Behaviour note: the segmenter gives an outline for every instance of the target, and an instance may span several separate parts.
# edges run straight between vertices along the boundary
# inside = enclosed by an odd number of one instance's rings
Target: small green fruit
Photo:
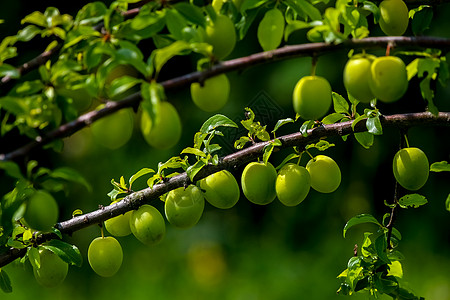
[[[112,235],[118,237],[122,237],[131,234],[130,222],[130,218],[132,214],[132,211],[129,211],[124,214],[117,216],[107,220],[104,222],[106,230]],[[119,201],[115,201],[110,204],[113,204]]]
[[[223,15],[217,14],[214,22],[210,21],[206,28],[206,42],[213,46],[213,53],[218,59],[222,59],[226,57],[231,53],[235,46],[236,42],[236,34],[234,24],[228,17]]]
[[[103,277],[110,277],[116,274],[120,268],[122,263],[123,257],[123,253],[122,248],[119,242],[113,237],[98,237],[93,240],[89,246],[88,251],[88,260],[91,267],[97,274]]]
[[[303,119],[310,120],[316,120],[327,114],[332,102],[332,92],[330,84],[325,78],[318,76],[305,76],[299,80],[295,87],[293,94],[293,104],[295,112],[299,114]]]
[[[130,227],[133,234],[139,241],[146,245],[152,245],[156,244],[161,241],[165,234],[166,230],[165,223],[164,219],[159,211],[154,207],[150,205],[142,205],[140,208],[132,212],[130,219]]]
[[[281,203],[287,206],[295,206],[302,202],[305,199],[309,192],[311,184],[311,180],[309,172],[303,167],[292,163],[288,163],[279,170],[278,175],[276,181],[276,192],[277,196]]]
[[[39,250],[40,264],[40,269],[33,268],[33,272],[36,279],[39,284],[45,287],[51,288],[56,286],[62,283],[66,277],[68,272],[68,264],[61,259],[58,255],[49,250],[45,249]]]
[[[409,16],[408,8],[405,3],[401,0],[385,0],[380,3],[379,7],[380,11],[380,18],[379,23],[382,30],[386,35],[391,36],[400,36],[404,34],[408,26]]]
[[[268,162],[266,166],[263,162],[251,162],[245,167],[241,177],[241,184],[243,192],[247,199],[253,203],[261,205],[265,205],[270,203],[276,198],[276,194],[275,185],[277,177],[277,173],[275,169],[272,164]]]
[[[58,219],[59,213],[59,209],[57,204],[54,198],[50,194],[43,190],[39,190],[34,193],[29,199],[27,203],[26,210],[24,216],[25,222],[33,229],[40,231],[48,231],[54,226]]]
[[[168,221],[176,227],[183,228],[188,228],[197,224],[201,217],[204,209],[205,202],[203,194],[200,189],[194,185],[190,185],[186,188],[182,187],[173,190],[168,193],[165,202],[165,214]]]
[[[404,148],[398,151],[395,155],[393,161],[393,172],[396,179],[399,184],[403,187],[408,190],[414,191],[419,189],[427,182],[429,174],[429,162],[425,153],[421,149],[413,147],[408,148]]]
[[[203,86],[196,82],[191,84],[191,96],[193,101],[198,107],[204,111],[209,112],[217,111],[224,107],[228,101],[230,92],[230,84],[228,78],[224,73],[219,75],[205,80]]]
[[[369,56],[357,56],[349,60],[346,65],[344,69],[343,78],[344,84],[349,94],[361,102],[368,103],[375,98],[370,88],[371,73],[370,72],[372,61],[376,58],[370,54]]]
[[[212,205],[218,208],[227,209],[232,207],[239,201],[240,193],[239,186],[234,176],[227,170],[223,170],[210,175],[200,181],[200,188],[204,191],[204,195],[207,201]]]
[[[129,141],[131,137],[133,132],[134,122],[133,113],[131,109],[122,109],[114,113],[98,120],[93,123],[90,128],[96,142],[107,148],[112,149],[116,149],[124,145]]]
[[[323,155],[318,155],[312,159],[307,163],[306,167],[311,177],[311,187],[317,191],[323,193],[330,193],[335,191],[339,187],[341,180],[341,173],[339,167],[335,161],[331,158],[327,156]]]
[[[142,110],[141,123],[141,132],[146,142],[151,146],[158,149],[168,149],[173,147],[177,144],[181,137],[182,129],[181,121],[177,111],[171,103],[165,101],[159,103],[158,113],[154,121],[152,120],[146,110]]]
[[[404,63],[400,58],[393,56],[386,56],[377,58],[372,62],[371,69],[371,73],[370,88],[374,96],[381,101],[389,103],[396,101],[402,97],[408,88],[408,83],[406,67]]]
[[[283,37],[285,23],[285,19],[282,12],[278,8],[274,8],[267,11],[258,26],[257,34],[258,40],[260,44],[264,51],[268,51],[276,49],[280,44]]]

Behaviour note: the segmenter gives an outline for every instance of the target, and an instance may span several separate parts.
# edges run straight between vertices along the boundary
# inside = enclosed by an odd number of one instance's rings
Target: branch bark
[[[62,234],[69,234],[95,224],[101,223],[108,219],[119,215],[155,200],[160,196],[176,188],[192,183],[186,173],[183,173],[168,179],[163,183],[156,184],[151,188],[147,188],[133,193],[116,203],[56,224],[55,226]],[[354,130],[352,128],[352,121],[321,126],[309,130],[307,136],[297,133],[282,136],[278,138],[283,145],[278,148],[286,148],[296,146],[303,147],[320,139],[347,135],[356,132],[366,131],[366,121],[362,120],[355,125]],[[380,117],[383,128],[408,128],[414,126],[450,126],[450,112],[442,112],[437,116],[433,116],[431,113],[424,112],[420,113],[400,114]],[[216,172],[225,169],[233,169],[252,161],[261,156],[264,151],[264,147],[271,141],[257,143],[249,147],[229,155],[221,158],[218,165],[209,165],[205,167],[198,173],[194,179],[196,181]],[[26,249],[18,249],[10,248],[6,253],[0,254],[0,268],[20,257],[26,254]],[[56,237],[51,233],[45,233],[38,237],[37,242],[42,243]]]
[[[219,74],[240,70],[253,66],[275,61],[298,57],[316,55],[322,55],[333,51],[345,49],[366,49],[383,48],[389,45],[392,47],[400,47],[410,49],[435,48],[445,51],[450,50],[450,39],[446,38],[430,37],[373,37],[359,40],[348,40],[340,44],[314,43],[286,46],[272,51],[262,52],[239,58],[222,62],[215,65],[207,70],[194,72],[178,77],[161,82],[161,84],[166,91],[184,87],[189,85],[194,82],[201,82],[208,78],[212,77]],[[67,137],[96,121],[101,118],[109,115],[123,108],[130,107],[136,107],[142,99],[140,93],[136,93],[120,101],[109,101],[104,108],[98,111],[92,111],[85,114],[73,121],[60,126],[60,127],[44,135],[36,137],[33,141],[9,153],[4,154],[0,154],[0,161],[14,160],[19,157],[26,155],[36,148],[41,147],[57,139]]]

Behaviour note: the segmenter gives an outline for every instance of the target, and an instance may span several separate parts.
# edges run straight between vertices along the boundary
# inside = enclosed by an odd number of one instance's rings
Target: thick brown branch
[[[183,173],[168,179],[163,183],[157,184],[151,188],[147,188],[129,195],[122,200],[114,204],[86,214],[78,216],[66,221],[56,224],[56,228],[60,230],[62,234],[69,234],[94,224],[98,224],[108,219],[119,215],[152,201],[167,192],[191,182],[187,174]],[[296,146],[304,147],[308,144],[323,138],[341,136],[357,132],[366,131],[366,125],[364,120],[357,123],[353,131],[351,121],[317,127],[309,130],[307,136],[298,133],[282,136],[278,138],[282,143],[281,149]],[[413,126],[450,126],[450,112],[441,112],[437,117],[425,112],[421,113],[401,114],[381,117],[381,121],[383,128],[407,128]],[[223,169],[232,169],[254,160],[262,155],[264,147],[270,142],[265,142],[257,143],[252,146],[229,155],[222,158],[217,166],[209,165],[201,170],[193,180],[196,181],[216,172]],[[24,255],[26,250],[10,249],[9,252],[0,255],[0,267],[1,267]],[[39,244],[55,237],[53,234],[43,234],[38,239]]]
[[[444,50],[450,50],[450,39],[445,38],[427,37],[375,37],[358,40],[349,40],[340,44],[315,43],[287,46],[272,51],[256,53],[252,55],[223,62],[218,64],[207,70],[194,72],[175,78],[161,82],[162,85],[166,91],[187,86],[194,82],[200,82],[210,77],[223,73],[244,69],[253,66],[278,60],[286,59],[298,57],[323,54],[342,49],[361,49],[384,48],[389,44],[397,47],[408,48],[436,48]],[[140,94],[136,93],[121,101],[115,102],[110,102],[104,109],[87,113],[81,116],[76,120],[61,126],[45,135],[37,137],[34,141],[7,154],[0,154],[0,161],[12,160],[29,153],[33,150],[57,139],[69,136],[92,123],[96,120],[111,114],[119,109],[127,107],[137,106],[141,99]]]

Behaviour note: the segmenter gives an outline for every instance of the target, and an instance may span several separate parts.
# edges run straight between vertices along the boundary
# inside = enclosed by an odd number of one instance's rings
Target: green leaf
[[[264,147],[263,160],[264,164],[267,165],[269,159],[273,151],[276,146],[281,146],[282,144],[280,140],[276,139],[275,140],[270,142],[269,144]]]
[[[31,247],[27,249],[27,252],[28,258],[33,268],[38,269],[40,268],[40,257],[38,248],[32,247]]]
[[[387,243],[385,234],[381,234],[375,241],[375,246],[376,252],[379,258],[383,261],[387,263],[391,263],[391,262],[387,255]]]
[[[137,85],[141,82],[141,80],[132,76],[124,75],[112,81],[108,89],[108,95],[111,99],[112,98],[119,96],[132,88]]]
[[[186,171],[186,172],[189,177],[191,181],[194,181],[194,178],[197,173],[206,165],[202,160],[198,160],[194,165],[188,167],[188,168]]]
[[[243,136],[241,137],[237,140],[236,140],[234,144],[234,148],[239,150],[243,148],[247,143],[251,141],[251,139],[250,138],[246,136]]]
[[[20,78],[20,73],[18,69],[11,65],[7,64],[3,64],[1,65],[0,66],[0,77],[3,77],[8,76],[14,79]]]
[[[295,121],[291,118],[288,118],[284,119],[278,120],[273,130],[272,129],[272,133],[276,132],[280,127],[284,125],[289,123],[293,123]]]
[[[179,154],[191,154],[202,157],[206,157],[206,153],[205,153],[199,149],[194,148],[190,147],[186,147],[188,148],[183,149],[181,153]]]
[[[450,164],[446,161],[442,161],[440,162],[436,162],[432,164],[431,163],[430,170],[432,172],[441,172],[445,171],[450,172]]]
[[[353,134],[360,145],[361,144],[364,148],[368,149],[373,145],[374,141],[374,135],[368,132],[357,132]]]
[[[8,175],[9,176],[18,179],[24,178],[21,172],[19,167],[16,163],[9,161],[0,161],[0,169],[3,169]]]
[[[200,129],[201,134],[202,133],[209,133],[216,130],[219,127],[231,127],[238,128],[238,125],[233,121],[227,117],[223,115],[219,114],[216,114],[204,122]]]
[[[377,112],[376,116],[371,116],[367,119],[366,124],[366,126],[368,130],[368,132],[374,135],[382,135],[383,133],[382,127],[379,116],[381,115],[378,113]]]
[[[141,177],[150,173],[155,173],[155,171],[153,169],[149,168],[143,168],[136,173],[130,177],[129,182],[129,187],[131,190],[131,187],[135,180],[136,180]]]
[[[290,7],[296,11],[299,15],[305,14],[313,21],[322,19],[322,16],[319,10],[306,0],[286,0],[285,3]]]
[[[344,118],[346,117],[346,116],[340,113],[331,113],[322,119],[321,123],[325,125],[332,124],[336,123],[340,121]]]
[[[409,11],[409,18],[413,19],[412,20],[411,23],[411,27],[414,34],[415,35],[421,34],[423,32],[427,29],[428,29],[430,25],[433,18],[433,9],[431,6],[427,5],[421,5],[420,7],[414,8]]]
[[[332,92],[332,97],[333,101],[334,109],[336,113],[347,114],[348,114],[349,109],[349,105],[346,99],[344,98],[340,95],[335,92]]]
[[[11,281],[9,277],[5,271],[0,268],[0,288],[6,293],[10,293],[12,292],[12,288]]]
[[[399,202],[400,207],[405,208],[411,207],[416,208],[425,204],[429,202],[427,200],[424,196],[417,194],[409,194],[400,198],[398,202]]]
[[[187,54],[191,52],[191,48],[190,44],[184,41],[179,40],[166,47],[159,49],[154,50],[152,53],[154,60],[154,66],[157,73],[159,73],[162,68],[166,62],[175,56],[179,55],[183,55]]]
[[[196,6],[195,5],[183,2],[181,2],[174,5],[173,6],[181,15],[191,22],[197,25],[199,25],[203,27],[206,27],[206,20],[204,15],[200,7]]]
[[[372,215],[368,214],[361,214],[354,217],[353,217],[344,225],[343,235],[345,239],[346,232],[352,227],[359,224],[368,223],[372,223],[377,225],[381,228],[383,227]]]
[[[69,244],[60,240],[53,240],[48,241],[41,246],[55,253],[56,254],[67,263],[81,268],[82,262],[82,257],[80,252],[78,248],[74,245]]]
[[[287,162],[293,159],[301,157],[300,156],[300,155],[296,153],[292,153],[288,155],[284,158],[284,159],[276,168],[276,170],[278,170],[282,168]]]
[[[47,26],[46,17],[43,13],[36,11],[32,13],[31,13],[21,20],[21,24],[29,23],[37,25],[42,27],[46,27]]]
[[[57,178],[78,183],[84,186],[85,186],[88,191],[92,191],[92,187],[88,181],[79,173],[75,170],[71,168],[67,167],[61,167],[52,171],[49,175],[53,178]]]
[[[307,120],[309,121],[305,121],[300,128],[300,130],[299,130],[302,135],[302,136],[307,137],[308,135],[308,130],[312,128],[315,124],[314,120]]]

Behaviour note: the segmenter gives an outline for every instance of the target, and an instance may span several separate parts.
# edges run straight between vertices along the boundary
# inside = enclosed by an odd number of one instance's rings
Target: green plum
[[[209,203],[217,208],[226,209],[233,207],[239,200],[240,194],[239,186],[234,176],[227,170],[223,170],[210,175],[200,181],[200,187],[204,192],[204,196]]]
[[[209,112],[217,111],[224,107],[228,101],[230,92],[230,84],[228,78],[225,74],[221,74],[205,80],[202,87],[200,83],[192,83],[190,88],[192,100],[198,107],[204,111]]]
[[[36,279],[39,284],[45,287],[49,288],[54,287],[62,283],[66,277],[68,272],[68,264],[61,259],[58,255],[47,249],[39,249],[40,264],[40,268],[33,268],[33,272]]]
[[[327,156],[323,155],[318,155],[313,158],[307,163],[306,167],[311,177],[311,187],[317,191],[323,193],[330,193],[335,191],[339,187],[341,180],[341,174],[340,169],[336,162],[331,158]]]
[[[125,213],[107,220],[104,222],[106,230],[112,235],[118,237],[122,237],[131,234],[130,222],[130,218],[132,214],[132,211],[129,211]],[[110,204],[118,203],[117,202],[119,201],[115,201]]]
[[[165,214],[168,221],[177,228],[188,228],[193,226],[198,223],[203,213],[205,202],[203,194],[199,188],[194,185],[189,185],[187,188],[181,187],[173,190],[168,193],[165,202]]]
[[[405,93],[408,87],[408,83],[406,67],[404,63],[399,57],[392,56],[377,57],[372,63],[371,68],[371,78],[369,82],[371,91],[376,98],[383,102],[388,102],[386,103],[394,102],[401,98]]]
[[[283,36],[285,23],[285,19],[283,14],[278,8],[274,8],[267,11],[258,26],[257,35],[258,40],[260,44],[264,51],[274,50],[279,46],[282,40]]]
[[[410,147],[399,150],[395,155],[393,161],[393,172],[396,179],[399,184],[403,187],[408,190],[414,191],[420,189],[427,182],[429,174],[429,162],[425,153],[421,149],[413,147]]]
[[[217,14],[215,20],[213,21],[210,20],[206,28],[205,33],[206,34],[205,41],[213,46],[213,53],[218,59],[222,59],[226,57],[231,53],[235,46],[236,42],[236,33],[234,25],[230,18],[224,15]]]
[[[408,9],[404,1],[400,0],[384,0],[379,4],[380,14],[380,18],[379,23],[382,30],[386,35],[391,36],[400,36],[404,34],[408,26],[409,16]]]
[[[141,132],[146,142],[151,146],[158,149],[168,149],[173,147],[177,144],[181,137],[182,129],[181,121],[177,111],[171,103],[165,101],[159,103],[158,113],[154,121],[153,121],[147,111],[142,109],[141,122]]]
[[[139,241],[146,245],[152,245],[156,244],[162,240],[165,235],[166,229],[165,223],[164,219],[159,211],[153,206],[145,204],[140,207],[140,208],[132,212],[130,219],[130,227],[133,234]]]
[[[116,149],[124,145],[129,141],[132,136],[134,124],[134,116],[133,112],[131,108],[125,108],[127,109],[122,109],[108,116],[102,118],[96,121],[92,124],[90,128],[96,142],[105,147],[111,149]]]
[[[277,172],[273,166],[269,161],[266,166],[263,162],[250,162],[244,169],[241,178],[241,184],[243,192],[247,199],[253,203],[261,205],[265,205],[271,203],[276,197],[276,191],[275,187],[277,176]]]
[[[96,237],[90,244],[88,250],[88,260],[91,267],[97,274],[103,277],[110,277],[116,274],[120,268],[123,260],[123,253],[122,248],[119,242],[113,237]]]
[[[316,120],[327,114],[332,102],[332,92],[330,84],[325,78],[318,76],[305,76],[298,81],[294,89],[293,96],[293,104],[295,112],[299,114],[303,119],[310,120]]]
[[[311,184],[311,180],[309,172],[303,167],[292,163],[288,163],[279,170],[278,175],[276,181],[276,192],[277,196],[281,203],[287,206],[295,206],[302,202],[305,199],[309,192]]]
[[[25,222],[33,229],[41,231],[48,231],[54,226],[58,219],[59,214],[59,210],[58,205],[52,195],[47,192],[42,190],[38,190],[28,199],[24,216]]]
[[[349,94],[361,102],[368,103],[375,98],[370,88],[370,71],[372,62],[375,58],[375,56],[369,55],[363,55],[365,56],[357,55],[359,56],[352,57],[347,63],[344,69],[343,78],[344,84]]]

